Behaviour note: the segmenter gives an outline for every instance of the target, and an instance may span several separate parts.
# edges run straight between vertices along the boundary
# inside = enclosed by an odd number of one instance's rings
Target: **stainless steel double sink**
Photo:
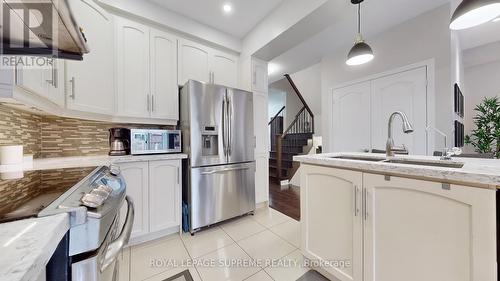
[[[353,155],[339,155],[341,156],[336,156],[330,157],[336,159],[350,160],[361,161],[374,162],[385,163],[390,163],[408,165],[414,165],[435,167],[452,168],[462,168],[465,163],[443,160],[438,160],[434,161],[430,160],[415,159],[403,158],[390,158],[388,159],[384,157],[369,156]]]

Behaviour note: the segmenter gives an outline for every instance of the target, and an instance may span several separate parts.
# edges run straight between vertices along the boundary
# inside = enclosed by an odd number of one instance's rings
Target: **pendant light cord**
[[[358,5],[358,34],[361,34],[361,10],[360,12],[361,8],[360,9],[361,5],[360,2]]]

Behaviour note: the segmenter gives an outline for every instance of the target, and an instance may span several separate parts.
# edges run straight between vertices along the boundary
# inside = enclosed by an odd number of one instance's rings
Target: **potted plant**
[[[474,110],[477,112],[473,119],[476,127],[471,133],[470,135],[465,136],[465,143],[473,146],[478,153],[489,154],[496,158],[500,158],[500,101],[498,97],[493,97],[491,98],[485,97],[481,103],[476,106]]]

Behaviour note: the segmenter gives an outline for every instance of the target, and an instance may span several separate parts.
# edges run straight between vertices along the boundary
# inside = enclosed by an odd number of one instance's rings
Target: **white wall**
[[[286,108],[285,107],[284,122],[284,130],[294,121],[296,115],[302,108],[302,103],[294,91],[287,79],[283,77],[283,79],[277,81],[269,85],[269,92],[281,92],[286,94],[285,100],[285,104]]]
[[[322,121],[323,143],[325,152],[331,151],[330,144],[330,136],[326,133],[330,131],[332,105],[331,90],[339,85],[355,80],[401,67],[430,59],[435,59],[436,72],[435,76],[436,104],[436,127],[451,137],[452,131],[452,108],[451,97],[450,42],[449,18],[450,12],[449,4],[429,12],[401,24],[373,38],[367,38],[367,42],[372,46],[376,58],[368,64],[356,67],[350,67],[345,64],[346,55],[352,44],[346,45],[342,51],[336,52],[329,56],[323,58],[321,62],[322,99],[321,100],[323,117]]]
[[[500,61],[497,57],[500,48],[494,49],[488,48],[491,46],[485,45],[487,46],[477,48],[464,52],[464,60],[468,61],[470,66],[466,67],[464,71],[464,87],[462,88],[465,98],[465,115],[464,119],[465,133],[469,134],[471,130],[475,128],[473,121],[473,118],[475,114],[474,107],[481,102],[484,97],[492,97],[496,96],[500,97]],[[491,59],[489,62],[478,64],[473,63],[475,60],[480,61],[483,56],[488,53],[486,50],[491,51]],[[470,153],[474,152],[474,148],[467,145],[464,149],[465,152]],[[481,56],[476,56],[477,53],[481,53]]]
[[[286,97],[287,93],[283,91],[275,89],[269,89],[268,98],[268,114],[269,118],[273,118],[278,112],[282,107],[286,105]]]
[[[315,117],[315,135],[321,136],[321,120],[322,116],[321,111],[322,108],[321,103],[321,64],[319,63],[314,65],[290,75],[292,79],[301,93],[303,97],[312,111]]]

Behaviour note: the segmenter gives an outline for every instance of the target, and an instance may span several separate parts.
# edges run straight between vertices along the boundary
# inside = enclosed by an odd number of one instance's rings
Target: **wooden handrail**
[[[311,116],[313,119],[314,117],[314,115],[312,111],[309,107],[302,95],[295,84],[288,73],[284,75],[286,77],[296,94],[300,100]]]
[[[284,109],[285,111],[285,107],[287,106],[283,106],[276,114],[271,120],[268,124],[268,125],[272,125],[271,124],[280,114]]]

